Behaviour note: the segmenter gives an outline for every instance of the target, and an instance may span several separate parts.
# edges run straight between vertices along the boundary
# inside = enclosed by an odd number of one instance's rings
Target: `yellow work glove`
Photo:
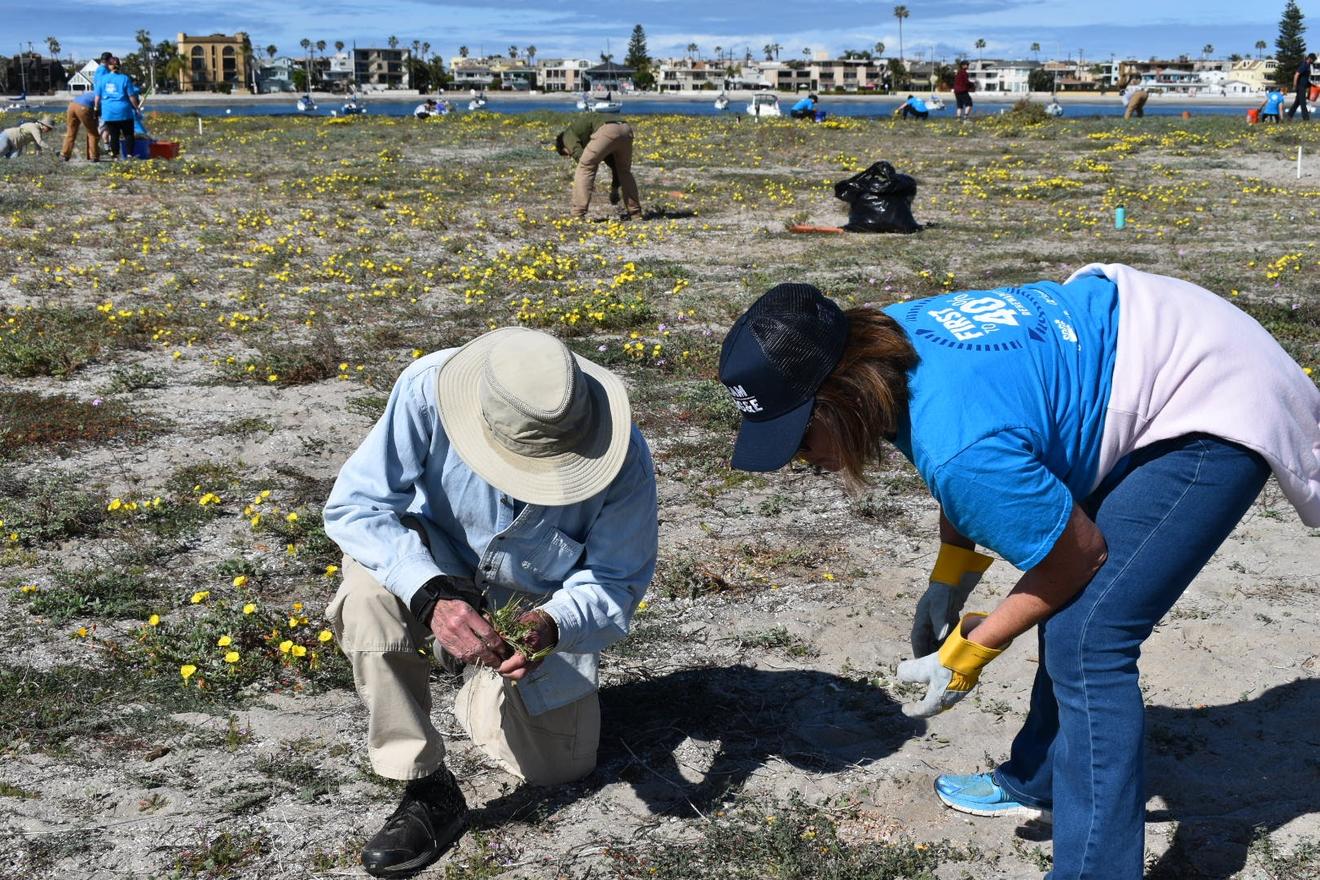
[[[936,651],[957,622],[966,600],[993,561],[992,557],[946,543],[942,543],[927,589],[917,604],[911,632],[911,642],[914,657],[922,657]]]
[[[1003,652],[1004,648],[992,649],[970,641],[965,637],[966,631],[988,615],[978,612],[965,615],[958,627],[948,638],[938,652],[899,663],[897,671],[898,680],[908,683],[926,684],[928,688],[925,698],[921,702],[904,704],[902,708],[903,713],[911,717],[930,717],[950,708],[965,697],[976,685],[982,668]]]

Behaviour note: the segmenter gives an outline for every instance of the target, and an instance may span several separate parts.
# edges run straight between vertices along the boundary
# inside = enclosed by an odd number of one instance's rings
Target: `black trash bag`
[[[910,234],[922,230],[922,225],[916,222],[911,210],[911,204],[917,192],[917,183],[911,176],[898,173],[890,163],[882,160],[874,163],[864,171],[835,185],[835,196],[850,204],[849,221],[843,228],[851,232],[892,233]]]

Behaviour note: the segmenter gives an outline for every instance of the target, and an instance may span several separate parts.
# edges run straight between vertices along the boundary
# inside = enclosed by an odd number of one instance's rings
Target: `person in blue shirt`
[[[1286,99],[1277,86],[1271,86],[1267,93],[1265,100],[1259,109],[1259,117],[1261,121],[1281,122],[1283,106]]]
[[[843,309],[808,284],[780,284],[762,296],[733,324],[722,347],[718,374],[743,416],[731,465],[749,471],[775,471],[796,457],[864,487],[867,469],[894,447],[916,467],[938,505],[941,547],[912,625],[913,658],[898,664],[898,680],[926,687],[926,698],[903,706],[905,714],[928,718],[953,707],[974,688],[983,668],[1030,628],[1037,627],[1038,658],[1029,715],[1013,743],[1010,760],[989,773],[938,776],[934,793],[946,806],[978,816],[1053,816],[1053,880],[1141,880],[1144,864],[1144,709],[1137,665],[1142,644],[1251,506],[1271,472],[1306,526],[1320,525],[1320,390],[1264,328],[1223,298],[1189,283],[1119,265],[1092,264],[1068,280],[943,294],[887,306]],[[992,560],[976,546],[987,546],[1023,573],[989,615],[961,609]]]
[[[95,91],[95,106],[103,126],[110,134],[109,159],[119,159],[121,138],[125,145],[125,156],[134,157],[136,144],[135,131],[135,112],[139,104],[140,91],[129,76],[120,72],[118,58],[112,56],[108,61],[109,72],[100,79]]]
[[[894,115],[900,116],[902,118],[912,118],[924,120],[929,118],[929,108],[924,100],[913,95],[909,95],[905,102],[897,108]]]
[[[814,120],[818,101],[818,96],[813,93],[793,104],[790,109],[790,117],[797,119]]]
[[[506,770],[534,784],[551,785],[579,779],[595,767],[601,715],[596,693],[600,651],[625,637],[657,564],[657,505],[655,476],[647,444],[632,423],[626,388],[611,372],[573,354],[556,337],[523,328],[506,328],[483,335],[463,346],[422,357],[401,373],[380,419],[342,468],[325,506],[325,531],[344,550],[342,586],[326,611],[368,711],[368,754],[375,773],[408,782],[400,806],[361,851],[365,870],[376,876],[403,876],[437,859],[465,829],[466,802],[444,760],[444,740],[430,721],[429,661],[418,651],[433,649],[447,669],[466,664],[467,680],[455,701],[454,713],[475,744]],[[529,632],[520,642],[496,630],[482,611],[507,607],[514,599],[529,609],[517,619]]]

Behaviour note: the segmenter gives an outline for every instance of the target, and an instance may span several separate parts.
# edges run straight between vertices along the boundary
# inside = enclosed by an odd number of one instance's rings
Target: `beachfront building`
[[[1247,84],[1251,89],[1251,93],[1262,93],[1273,80],[1277,62],[1273,57],[1263,59],[1244,59],[1233,63],[1230,76],[1231,80]]]
[[[724,66],[711,62],[686,58],[661,60],[656,67],[656,87],[659,92],[679,92],[722,89],[725,87],[726,72]]]
[[[498,72],[501,90],[530,91],[536,87],[536,69],[528,65],[518,64],[501,67]]]
[[[260,94],[283,93],[295,91],[294,70],[303,68],[300,61],[287,56],[280,56],[264,62],[260,62],[257,67],[257,90]]]
[[[494,76],[490,64],[484,59],[466,58],[459,56],[451,58],[451,79],[453,87],[457,89],[472,89],[483,90],[490,87]]]
[[[4,60],[4,66],[0,70],[5,78],[0,81],[6,83],[5,90],[10,94],[16,95],[23,91],[25,83],[27,94],[47,94],[67,88],[68,74],[61,62],[34,52],[26,52]]]
[[[634,90],[633,76],[636,70],[613,62],[606,62],[587,69],[582,73],[586,90],[607,91],[617,92],[621,91],[628,92]]]
[[[538,88],[546,92],[579,92],[585,89],[583,74],[591,65],[588,60],[580,59],[549,58],[537,61],[536,68]]]
[[[325,64],[322,70],[322,79],[335,91],[349,91],[351,86],[354,82],[355,67],[352,53],[345,51],[338,51],[333,55],[323,56]]]
[[[1030,91],[1029,79],[1032,72],[1042,66],[1039,62],[991,59],[968,59],[968,73],[978,92],[1025,94]]]
[[[234,35],[213,34],[206,36],[190,36],[185,33],[178,33],[176,48],[179,55],[187,61],[179,70],[179,91],[229,91],[247,88],[250,78],[247,54],[248,39],[245,33],[238,32]]]
[[[394,89],[408,89],[410,85],[409,73],[410,49],[371,48],[356,48],[352,50],[353,62],[353,81],[359,89],[381,90]]]
[[[68,79],[68,90],[74,94],[90,93],[94,87],[94,74],[100,63],[96,60],[92,60],[87,62]]]
[[[787,92],[838,90],[848,92],[870,91],[882,88],[888,70],[887,62],[882,59],[849,58],[845,59],[818,58],[810,61],[802,60],[751,62],[743,65],[738,79],[755,83],[755,87],[770,88]]]

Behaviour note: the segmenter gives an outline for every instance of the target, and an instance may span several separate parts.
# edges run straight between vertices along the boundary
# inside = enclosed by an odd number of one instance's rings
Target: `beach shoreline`
[[[223,104],[242,105],[281,104],[295,102],[301,95],[295,92],[253,95],[206,92],[151,94],[146,99],[147,104]],[[1236,105],[1245,108],[1259,105],[1264,96],[1248,95],[1205,95],[1152,93],[1150,100],[1154,103],[1174,101],[1191,105]],[[630,102],[680,102],[703,103],[713,100],[718,92],[708,91],[618,93],[618,98]],[[579,92],[543,92],[500,91],[486,93],[493,102],[503,99],[537,102],[553,105],[576,101]],[[907,94],[928,95],[921,91],[885,94],[863,93],[832,94],[820,93],[820,105],[826,109],[831,102],[864,103],[890,103],[903,100]],[[1052,96],[1049,92],[1013,93],[977,92],[972,95],[976,103],[999,105],[1016,103],[1024,98],[1047,104]],[[1061,104],[1090,106],[1122,103],[1116,93],[1065,92],[1054,96]],[[427,96],[414,90],[361,92],[360,97],[369,102],[393,103],[425,100]],[[34,107],[53,107],[66,105],[72,96],[68,92],[47,96],[29,96],[28,103]],[[330,104],[347,100],[344,94],[317,91],[312,93],[315,102]],[[724,93],[733,101],[745,101],[758,92],[751,90],[735,90]],[[456,102],[467,100],[472,94],[468,91],[443,92],[442,97]],[[952,92],[938,91],[936,95],[950,104],[953,100]],[[777,93],[782,101],[797,97],[791,93]]]

